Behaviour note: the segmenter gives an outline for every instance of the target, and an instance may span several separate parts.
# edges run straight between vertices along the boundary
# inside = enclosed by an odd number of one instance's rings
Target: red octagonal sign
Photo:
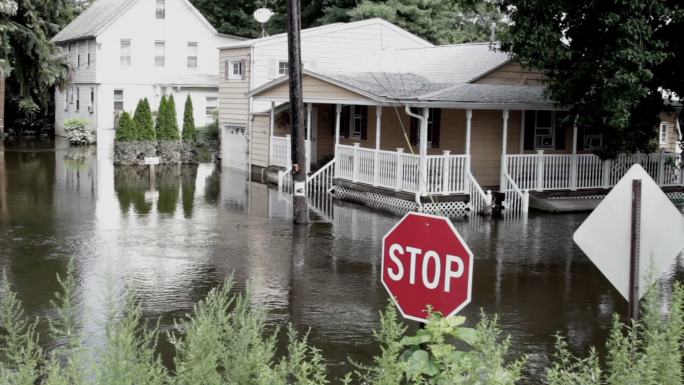
[[[454,315],[469,303],[471,298],[473,254],[448,218],[416,213],[408,213],[384,236],[382,250],[382,283],[395,300],[404,317],[425,323],[427,316],[426,310],[428,306],[445,316]]]

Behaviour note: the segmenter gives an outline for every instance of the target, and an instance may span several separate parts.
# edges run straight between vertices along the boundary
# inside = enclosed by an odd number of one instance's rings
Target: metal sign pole
[[[629,316],[632,320],[637,321],[639,317],[639,273],[640,251],[641,226],[642,182],[639,178],[632,180],[632,204],[631,227],[630,252],[630,265],[629,288]]]

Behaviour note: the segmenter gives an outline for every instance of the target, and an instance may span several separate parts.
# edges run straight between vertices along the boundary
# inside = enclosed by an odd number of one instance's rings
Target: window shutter
[[[534,133],[535,121],[535,112],[537,111],[531,110],[526,110],[525,113],[524,141],[524,150],[534,150],[534,143],[535,137]]]
[[[367,140],[368,112],[368,107],[366,106],[361,106],[361,140]]]
[[[346,138],[349,138],[350,134],[350,106],[343,106],[341,113],[341,135]]]
[[[229,78],[230,65],[230,61],[228,60],[226,60],[224,64],[225,64],[225,70],[224,77],[225,75],[225,80],[228,80]]]
[[[432,148],[440,148],[440,140],[441,118],[441,109],[437,108],[430,110],[433,115],[432,122],[433,122],[432,131]]]
[[[246,65],[246,61],[245,59],[241,59],[240,62],[241,76],[241,80],[245,80],[246,78],[247,69]]]
[[[555,131],[554,136],[555,144],[555,148],[560,150],[565,149],[566,137],[566,130],[567,124],[564,120],[567,115],[567,113],[563,111],[559,111],[554,115],[556,116],[555,123]]]
[[[418,119],[413,117],[410,117],[410,145],[414,145],[418,144],[419,126],[418,128]],[[416,109],[415,108],[411,108],[411,112],[416,113]]]

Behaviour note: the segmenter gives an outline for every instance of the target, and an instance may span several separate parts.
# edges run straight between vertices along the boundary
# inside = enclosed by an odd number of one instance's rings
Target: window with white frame
[[[188,42],[187,45],[187,67],[190,68],[197,68],[198,62],[198,43],[196,42]]]
[[[207,97],[206,99],[206,103],[205,120],[207,125],[211,124],[213,123],[215,119],[215,115],[218,109],[218,98],[216,97]]]
[[[666,122],[661,122],[659,132],[659,143],[660,145],[664,145],[668,144],[668,134],[669,124]]]
[[[603,135],[600,129],[597,129],[591,126],[586,126],[582,129],[584,130],[583,140],[584,142],[582,147],[586,150],[594,150],[602,148],[602,141]]]
[[[242,79],[243,69],[243,65],[241,60],[230,60],[232,61],[228,61],[227,79],[231,80],[235,80]]]
[[[363,107],[361,106],[351,105],[350,108],[350,137],[356,138],[360,138],[362,133],[363,115],[362,111]]]
[[[69,100],[69,104],[73,104],[74,102],[74,94],[75,92],[74,87],[71,87],[70,97]]]
[[[76,87],[76,105],[75,110],[78,112],[80,109],[80,88],[78,87]]]
[[[165,0],[156,0],[156,4],[155,17],[157,19],[165,19]]]
[[[93,42],[89,41],[88,42],[86,45],[87,55],[87,65],[89,68],[92,63],[92,57],[91,55]]]
[[[113,95],[113,105],[114,111],[115,113],[119,113],[123,111],[124,109],[124,91],[120,89],[116,90],[114,90]]]
[[[70,90],[66,89],[63,91],[64,95],[64,111],[68,111],[69,107],[69,91]]]
[[[154,66],[157,67],[164,67],[165,65],[165,42],[163,41],[155,41],[154,46]]]
[[[95,90],[92,86],[90,89],[89,107],[88,109],[90,113],[93,113],[94,111]]]
[[[129,39],[122,39],[120,42],[120,64],[126,66],[130,66],[131,64],[131,40]]]
[[[281,75],[288,75],[289,73],[289,66],[287,61],[280,61],[278,64],[278,74]]]
[[[535,127],[534,131],[535,137],[535,148],[541,149],[554,147],[554,111],[538,110],[535,115]]]
[[[76,64],[77,62],[77,67],[81,67],[82,63],[82,45],[79,43],[76,48],[77,48],[77,57]]]

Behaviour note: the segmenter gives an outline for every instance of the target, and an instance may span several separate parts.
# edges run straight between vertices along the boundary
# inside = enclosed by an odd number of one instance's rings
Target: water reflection
[[[370,331],[378,325],[378,312],[388,300],[380,281],[380,247],[383,235],[395,224],[397,217],[351,204],[323,204],[313,210],[311,227],[293,229],[291,197],[261,184],[250,182],[244,173],[228,170],[216,170],[211,163],[192,167],[158,167],[152,176],[148,168],[121,168],[112,166],[111,149],[31,148],[9,145],[0,148],[0,262],[32,315],[49,313],[49,299],[57,287],[55,272],[64,273],[69,257],[76,257],[84,318],[93,345],[100,342],[104,298],[101,294],[111,287],[129,286],[141,300],[147,317],[161,317],[161,329],[171,328],[173,318],[184,314],[211,288],[233,274],[238,290],[249,290],[256,307],[267,310],[270,323],[278,326],[291,321],[301,332],[311,328],[312,341],[323,350],[335,373],[344,372],[347,355],[364,362],[377,352]],[[483,218],[454,224],[475,253],[474,298],[463,314],[474,321],[481,310],[500,314],[503,331],[512,336],[514,354],[530,354],[529,383],[538,383],[553,350],[553,333],[562,331],[576,352],[603,341],[609,332],[611,313],[627,311],[625,302],[570,239],[586,214],[566,215],[533,215],[526,219],[495,221]],[[684,265],[681,258],[663,280],[665,284],[684,277]],[[169,346],[162,340],[162,352],[167,363]]]

